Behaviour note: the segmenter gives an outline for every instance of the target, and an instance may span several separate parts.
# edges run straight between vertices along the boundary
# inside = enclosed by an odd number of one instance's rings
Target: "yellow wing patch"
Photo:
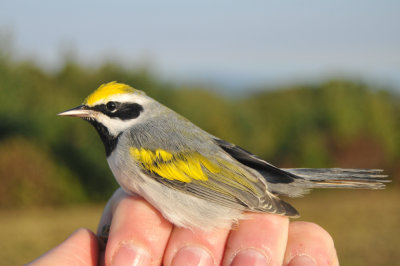
[[[122,83],[118,83],[114,81],[102,85],[91,94],[85,99],[84,104],[91,106],[92,106],[97,102],[102,99],[106,99],[108,97],[112,95],[118,94],[129,93],[137,92],[138,91],[134,89],[128,85]]]
[[[169,180],[176,180],[187,183],[191,182],[193,180],[207,181],[208,177],[204,171],[206,169],[212,173],[218,173],[221,169],[216,165],[211,162],[199,153],[192,153],[175,155],[164,150],[158,149],[155,151],[148,150],[143,148],[139,149],[131,147],[130,150],[131,155],[136,161],[140,162],[145,170],[149,171]]]

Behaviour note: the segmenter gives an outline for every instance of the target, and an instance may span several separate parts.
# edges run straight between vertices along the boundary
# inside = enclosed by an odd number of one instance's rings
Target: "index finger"
[[[160,265],[162,260],[163,254],[171,232],[172,226],[158,211],[142,198],[137,196],[130,196],[126,195],[121,197],[117,197],[118,202],[111,208],[112,216],[112,220],[104,258],[107,265]]]

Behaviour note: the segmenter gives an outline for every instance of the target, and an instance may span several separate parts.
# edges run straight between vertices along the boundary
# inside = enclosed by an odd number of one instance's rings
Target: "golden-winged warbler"
[[[281,195],[295,197],[302,196],[311,188],[362,188],[375,189],[384,187],[381,170],[371,169],[342,169],[338,168],[320,169],[301,168],[293,169],[281,169],[274,166],[243,149],[206,132],[175,112],[151,98],[141,91],[117,82],[111,82],[102,85],[85,99],[82,105],[59,114],[59,115],[80,117],[92,124],[99,134],[104,145],[108,163],[117,181],[127,193],[140,195],[161,212],[164,217],[177,226],[207,230],[218,228],[229,228],[239,220],[245,217],[243,212],[262,212],[297,217],[298,213],[292,206],[277,197]]]

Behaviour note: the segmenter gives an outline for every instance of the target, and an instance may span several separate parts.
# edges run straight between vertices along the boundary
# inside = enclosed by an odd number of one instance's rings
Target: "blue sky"
[[[166,1],[77,1],[38,1],[2,0],[0,4],[0,35],[11,31],[15,53],[22,57],[32,57],[48,68],[56,67],[62,60],[63,54],[70,49],[74,50],[78,59],[85,64],[97,64],[107,59],[119,61],[128,66],[144,64],[149,65],[164,78],[172,80],[200,80],[220,83],[228,87],[237,88],[262,84],[289,83],[297,80],[308,81],[335,75],[343,75],[366,79],[400,88],[400,1],[357,1],[353,0],[341,1],[299,1],[225,1],[221,0],[185,1],[174,0]]]

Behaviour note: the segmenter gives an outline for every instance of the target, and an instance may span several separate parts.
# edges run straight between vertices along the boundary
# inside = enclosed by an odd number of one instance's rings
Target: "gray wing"
[[[172,154],[174,159],[168,160],[156,160],[150,165],[143,165],[142,170],[157,181],[171,188],[230,208],[260,212],[267,212],[296,217],[298,213],[294,208],[269,191],[267,182],[257,170],[251,170],[255,166],[238,157],[233,151],[239,151],[239,148],[228,148],[228,143],[214,138],[210,135],[188,121],[175,114],[157,118],[157,120],[148,121],[147,124],[136,125],[136,128],[129,137],[130,146],[143,148],[156,153],[157,149],[162,149]],[[201,156],[217,167],[220,171],[213,171],[204,165],[204,161],[200,160],[201,169],[207,177],[207,181],[196,179],[194,175],[185,169],[191,167],[190,163],[197,160],[195,156]],[[170,167],[179,171],[178,175],[184,174],[191,182],[184,182],[178,178],[166,178],[165,174],[157,169],[163,169]],[[191,134],[185,134],[187,128],[191,128]],[[237,147],[231,144],[231,147]]]
[[[147,150],[143,151],[145,158],[141,158],[139,152],[135,160],[140,162],[142,171],[148,176],[161,183],[175,190],[231,208],[259,212],[267,212],[296,217],[298,214],[294,208],[268,191],[267,184],[262,176],[251,170],[246,166],[235,160],[229,155],[221,149],[219,154],[213,154],[211,159],[199,153],[194,151],[182,153],[176,152],[172,153],[168,152],[162,156],[159,150]]]

